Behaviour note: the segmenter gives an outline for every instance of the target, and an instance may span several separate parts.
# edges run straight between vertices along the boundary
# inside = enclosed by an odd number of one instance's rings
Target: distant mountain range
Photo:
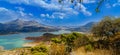
[[[0,23],[0,34],[9,34],[23,32],[42,32],[47,31],[45,32],[49,31],[47,32],[53,31],[57,31],[58,29],[53,27],[44,25],[39,23],[40,22],[34,21],[26,21],[19,19],[14,20],[9,22],[4,23]]]
[[[78,27],[71,28],[66,26],[62,27],[46,26],[48,25],[40,24],[39,22],[35,21],[27,21],[19,19],[14,20],[9,22],[4,23],[0,23],[0,34],[10,34],[24,32],[46,32],[57,31],[62,29],[66,30],[75,31],[86,32],[90,30],[91,28],[95,23],[96,22],[91,22],[85,25]]]
[[[72,31],[85,32],[90,32],[90,31],[93,26],[94,25],[98,22],[90,22],[86,24],[85,25],[73,28],[66,29]]]

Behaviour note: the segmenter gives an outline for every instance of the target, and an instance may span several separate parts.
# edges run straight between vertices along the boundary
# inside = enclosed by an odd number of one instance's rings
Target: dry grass
[[[51,50],[50,51],[49,55],[65,55],[65,46],[62,44],[52,44],[50,47]]]
[[[103,50],[97,49],[93,51],[89,52],[85,51],[85,48],[83,47],[81,47],[71,53],[71,55],[112,55],[113,52],[108,50]]]

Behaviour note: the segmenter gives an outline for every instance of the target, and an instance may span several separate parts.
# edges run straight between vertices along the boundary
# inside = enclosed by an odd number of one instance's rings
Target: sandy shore
[[[26,43],[22,45],[24,46],[22,47],[33,47],[39,44],[37,43]]]

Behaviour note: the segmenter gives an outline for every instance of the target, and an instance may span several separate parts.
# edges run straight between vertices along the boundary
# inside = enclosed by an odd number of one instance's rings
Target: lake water
[[[33,32],[31,33],[24,33],[14,34],[4,35],[0,35],[0,46],[3,46],[5,48],[3,49],[10,50],[11,49],[23,47],[23,43],[24,44],[32,41],[28,40],[25,40],[25,37],[31,36],[34,37],[40,36],[44,34],[45,33],[47,32]],[[53,32],[49,32],[55,34],[69,33],[70,33],[70,31],[66,31],[62,30],[61,31]]]

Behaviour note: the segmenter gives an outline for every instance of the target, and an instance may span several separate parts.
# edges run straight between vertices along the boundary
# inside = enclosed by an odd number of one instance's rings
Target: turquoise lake
[[[25,40],[25,37],[30,37],[28,36],[36,37],[41,36],[45,33],[47,32],[32,32],[30,33],[24,33],[14,34],[4,35],[0,35],[0,46],[3,46],[5,50],[10,50],[11,49],[23,47],[23,43],[24,44],[32,41],[28,40]],[[70,31],[66,31],[62,30],[60,31],[54,32],[50,32],[48,33],[57,34],[70,33]]]

